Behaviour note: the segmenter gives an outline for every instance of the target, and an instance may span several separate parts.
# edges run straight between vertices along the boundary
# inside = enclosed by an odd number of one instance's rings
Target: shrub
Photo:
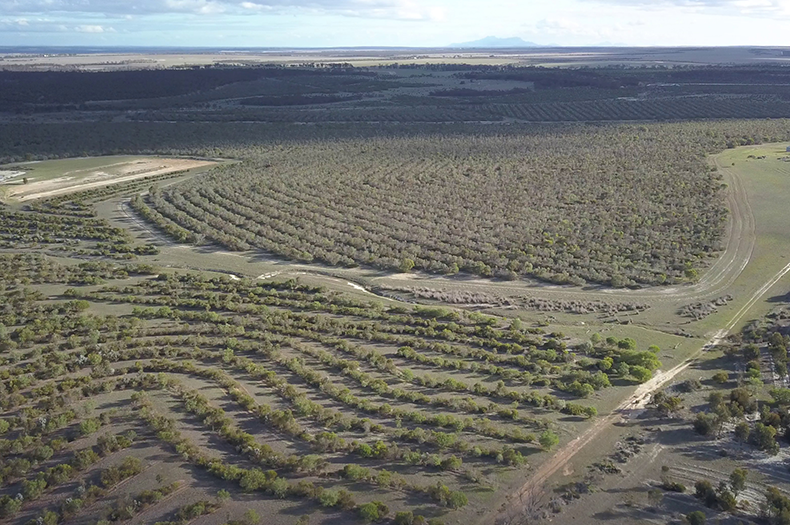
[[[694,421],[693,426],[698,435],[709,436],[714,433],[716,426],[716,418],[714,414],[698,413]]]
[[[729,380],[729,374],[726,372],[721,371],[713,375],[712,380],[717,383],[720,384],[724,384],[728,382]]]
[[[339,500],[339,495],[337,492],[330,490],[324,490],[319,497],[319,501],[323,507],[333,507],[337,505]]]
[[[373,503],[368,503],[361,506],[358,511],[361,518],[368,522],[373,522],[378,521],[379,517],[378,510],[377,506]]]
[[[550,430],[546,430],[540,435],[539,439],[539,443],[544,450],[549,451],[556,446],[559,442],[559,438],[556,433]]]
[[[458,509],[463,507],[468,504],[468,498],[463,492],[459,491],[453,491],[449,496],[447,503],[448,506],[453,509]]]
[[[668,491],[680,493],[684,493],[686,491],[686,487],[682,484],[678,482],[672,481],[667,481],[661,484],[662,488]]]
[[[83,435],[89,435],[94,433],[98,431],[101,427],[101,421],[97,418],[93,418],[80,422],[80,433]]]
[[[261,518],[257,511],[253,509],[249,509],[244,513],[243,520],[246,525],[257,525],[261,522]]]
[[[694,511],[686,515],[686,521],[691,525],[705,525],[706,521],[706,515],[701,511]]]

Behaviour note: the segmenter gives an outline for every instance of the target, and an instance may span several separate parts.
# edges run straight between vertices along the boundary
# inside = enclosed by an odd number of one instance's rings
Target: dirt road
[[[650,399],[652,393],[663,387],[679,374],[696,362],[703,353],[721,343],[752,307],[783,277],[790,271],[790,263],[773,276],[756,291],[742,308],[738,310],[727,325],[718,331],[696,352],[684,361],[668,371],[658,373],[650,380],[638,387],[634,393],[609,414],[600,418],[582,434],[557,451],[548,461],[541,465],[528,481],[509,499],[511,503],[507,504],[494,515],[490,515],[479,523],[489,523],[494,522],[500,524],[518,523],[517,519],[522,513],[519,503],[522,495],[531,494],[541,491],[548,479],[562,468],[581,450],[589,444],[607,428],[627,415],[629,411],[645,408]]]

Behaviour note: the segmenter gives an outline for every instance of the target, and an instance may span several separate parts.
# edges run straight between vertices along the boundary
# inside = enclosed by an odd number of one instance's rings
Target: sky
[[[716,46],[741,45],[790,46],[790,0],[0,0],[0,46],[80,46],[291,47],[403,46],[408,47],[436,47],[488,37],[517,37],[542,45]]]

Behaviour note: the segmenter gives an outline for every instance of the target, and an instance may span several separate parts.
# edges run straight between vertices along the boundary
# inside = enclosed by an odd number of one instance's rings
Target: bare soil
[[[61,195],[130,181],[143,178],[213,165],[213,162],[188,159],[162,158],[150,158],[136,161],[113,164],[98,169],[78,170],[64,173],[62,177],[47,180],[35,181],[25,185],[17,185],[9,187],[7,193],[8,197],[23,202],[36,199]],[[111,171],[102,171],[110,167]]]

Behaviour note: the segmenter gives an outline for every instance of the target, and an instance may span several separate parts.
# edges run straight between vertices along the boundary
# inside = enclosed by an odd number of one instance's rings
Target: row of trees
[[[138,208],[181,242],[214,242],[235,250],[259,249],[294,260],[348,266],[369,265],[393,271],[417,270],[449,274],[460,272],[510,279],[533,277],[559,283],[599,282],[616,286],[693,281],[720,248],[726,219],[721,180],[705,163],[705,155],[727,147],[728,135],[737,125],[664,124],[602,128],[557,128],[476,136],[456,135],[298,143],[276,148],[263,147],[239,151],[245,161],[164,191],[153,191]],[[787,132],[766,124],[775,133]]]

